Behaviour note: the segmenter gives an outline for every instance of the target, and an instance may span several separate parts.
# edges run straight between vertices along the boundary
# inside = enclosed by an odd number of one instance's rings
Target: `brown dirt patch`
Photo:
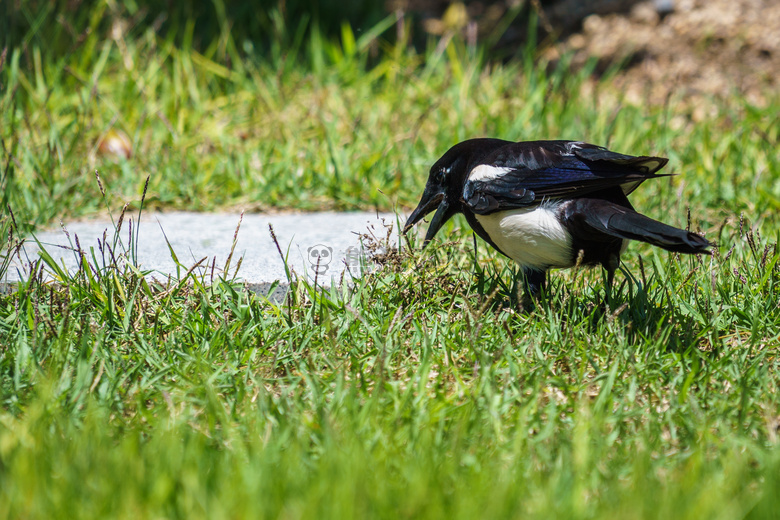
[[[750,102],[762,104],[768,96],[776,96],[780,87],[780,2],[765,0],[676,0],[673,11],[664,16],[660,15],[653,2],[643,2],[634,6],[628,14],[592,15],[584,19],[582,31],[549,48],[544,54],[546,58],[555,60],[565,52],[574,52],[574,64],[583,64],[590,57],[599,58],[600,68],[625,60],[626,66],[615,79],[616,86],[624,90],[629,101],[663,103],[671,95],[724,98],[737,92],[747,97]]]

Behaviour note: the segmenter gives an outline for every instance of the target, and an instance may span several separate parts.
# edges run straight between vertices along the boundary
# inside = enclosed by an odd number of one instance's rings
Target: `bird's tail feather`
[[[619,238],[637,240],[658,246],[669,251],[690,254],[711,254],[709,248],[716,246],[700,235],[670,226],[640,214],[629,208],[601,200],[597,201],[587,201],[587,199],[580,199],[583,203],[592,202],[586,210],[579,212],[588,226],[597,231]]]

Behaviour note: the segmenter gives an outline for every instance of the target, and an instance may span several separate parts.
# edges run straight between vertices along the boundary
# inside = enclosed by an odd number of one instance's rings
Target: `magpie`
[[[708,249],[715,246],[702,236],[664,224],[636,212],[626,197],[645,180],[669,176],[655,173],[667,163],[667,158],[619,154],[603,147],[578,141],[550,140],[515,142],[489,138],[478,138],[464,141],[452,147],[432,166],[420,203],[408,218],[403,229],[404,234],[428,214],[435,210],[422,247],[429,243],[446,221],[458,213],[462,213],[475,233],[501,253],[518,263],[524,275],[525,303],[537,298],[544,288],[548,269],[601,265],[605,269],[608,294],[628,240],[639,240],[674,252],[692,254],[712,254]]]

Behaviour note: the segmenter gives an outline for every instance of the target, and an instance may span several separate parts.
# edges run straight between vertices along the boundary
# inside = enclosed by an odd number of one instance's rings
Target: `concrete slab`
[[[373,268],[361,234],[394,245],[398,243],[398,220],[395,215],[362,212],[342,213],[331,212],[284,214],[244,214],[236,236],[241,213],[209,213],[168,212],[142,214],[139,222],[126,218],[117,236],[111,220],[105,219],[68,223],[60,229],[37,233],[35,237],[44,249],[61,265],[71,273],[77,270],[80,256],[77,252],[77,244],[92,264],[110,264],[109,244],[117,257],[124,252],[129,256],[131,228],[137,242],[137,265],[141,270],[150,271],[150,276],[162,280],[183,275],[193,266],[198,264],[193,273],[208,280],[223,273],[235,235],[236,243],[227,276],[233,275],[240,258],[241,264],[236,276],[252,289],[264,293],[276,280],[286,287],[287,277],[283,261],[269,231],[269,223],[273,228],[279,245],[290,269],[300,278],[304,277],[325,286],[360,275],[362,269]],[[28,240],[20,254],[15,257],[4,281],[11,284],[29,277],[29,262],[39,259],[39,247],[34,240]],[[181,266],[177,266],[168,244],[173,250]],[[54,279],[54,275],[48,271],[45,276]]]

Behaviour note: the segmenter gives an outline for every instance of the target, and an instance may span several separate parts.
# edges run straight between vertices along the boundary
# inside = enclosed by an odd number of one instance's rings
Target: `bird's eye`
[[[438,170],[435,175],[435,180],[437,184],[442,184],[445,179],[449,169],[443,168],[439,170]]]

